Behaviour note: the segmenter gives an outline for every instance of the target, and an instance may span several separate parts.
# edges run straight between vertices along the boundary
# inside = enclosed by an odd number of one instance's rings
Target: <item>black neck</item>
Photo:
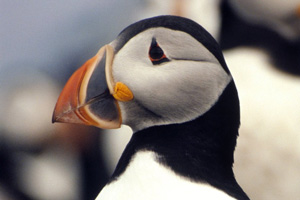
[[[247,199],[246,196],[236,182],[234,176],[232,169],[233,159],[233,154],[235,147],[238,134],[239,120],[239,104],[236,90],[233,82],[231,82],[221,96],[218,102],[204,115],[192,121],[181,124],[175,124],[151,127],[135,133],[126,148],[121,158],[113,175],[113,179],[123,173],[131,158],[137,151],[144,150],[148,150],[153,151],[159,155],[158,161],[172,169],[176,173],[189,178],[193,181],[200,182],[206,182],[216,187],[226,191],[230,195],[238,197],[238,199]],[[231,97],[237,97],[234,99]]]

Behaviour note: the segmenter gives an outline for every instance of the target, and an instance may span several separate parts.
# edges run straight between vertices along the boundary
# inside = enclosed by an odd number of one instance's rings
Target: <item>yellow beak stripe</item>
[[[114,92],[113,95],[115,99],[121,101],[125,101],[123,102],[129,101],[133,99],[133,94],[129,88],[123,83],[121,82],[117,82],[114,88]]]

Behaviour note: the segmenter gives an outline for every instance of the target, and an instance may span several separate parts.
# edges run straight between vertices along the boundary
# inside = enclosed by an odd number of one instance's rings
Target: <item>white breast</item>
[[[196,199],[211,200],[220,199],[225,200],[234,199],[224,192],[204,183],[196,183],[177,175],[172,171],[159,163],[155,160],[156,154],[149,151],[144,151],[142,152],[138,152],[134,157],[124,173],[115,181],[105,186],[96,199],[97,200],[122,200],[126,199],[135,200],[163,200],[170,199],[174,200],[179,199],[190,199],[188,200]]]

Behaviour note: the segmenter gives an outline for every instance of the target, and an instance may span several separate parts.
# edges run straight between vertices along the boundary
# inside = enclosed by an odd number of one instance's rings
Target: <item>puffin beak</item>
[[[120,128],[122,121],[121,112],[117,101],[129,101],[133,99],[133,95],[129,88],[125,84],[120,82],[114,83],[112,72],[112,66],[114,55],[113,47],[109,45],[106,45],[101,48],[95,56],[89,60],[72,75],[66,84],[59,97],[54,110],[52,122],[60,122],[90,125],[105,129]]]

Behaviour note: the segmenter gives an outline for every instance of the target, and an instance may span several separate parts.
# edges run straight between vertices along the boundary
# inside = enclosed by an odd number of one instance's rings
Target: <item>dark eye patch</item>
[[[153,38],[151,44],[149,51],[149,57],[151,61],[154,65],[161,64],[161,63],[169,61],[169,60],[164,53],[164,52],[160,46],[158,44],[155,38]]]

